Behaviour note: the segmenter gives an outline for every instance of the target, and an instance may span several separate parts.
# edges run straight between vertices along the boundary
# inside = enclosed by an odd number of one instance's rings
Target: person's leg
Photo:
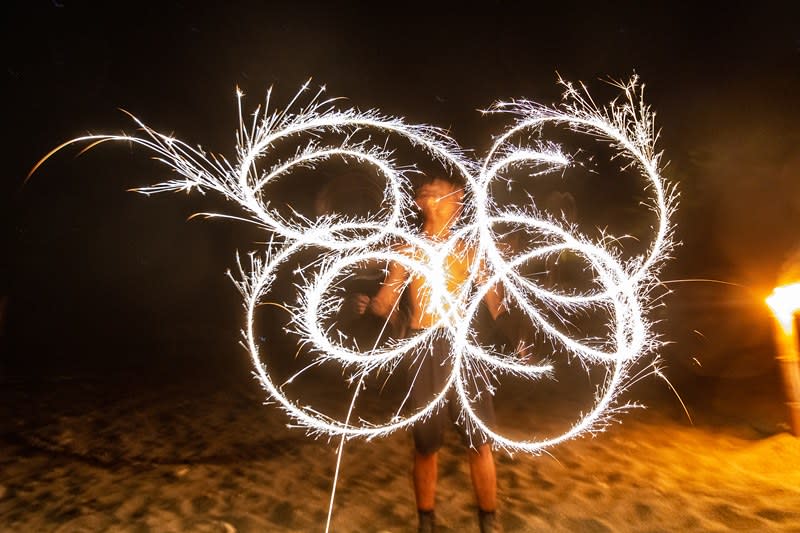
[[[497,489],[495,465],[491,447],[485,435],[476,434],[474,428],[471,434],[462,423],[460,428],[462,432],[462,437],[469,448],[468,452],[471,478],[478,508],[479,527],[481,533],[495,533],[499,530],[495,515],[497,504]],[[495,416],[491,394],[485,392],[479,396],[477,404],[473,405],[476,413],[483,422],[490,427],[495,426]]]
[[[414,466],[413,473],[415,495],[418,511],[433,511],[435,504],[435,494],[437,478],[437,452],[426,454],[421,453],[415,450]]]
[[[468,451],[471,479],[479,510],[487,512],[495,512],[497,504],[496,470],[489,437],[481,433],[478,428],[459,418],[459,410],[454,408],[450,414],[462,437],[462,441],[468,447]],[[474,412],[483,423],[490,428],[494,427],[496,422],[492,395],[486,390],[477,395],[475,401],[471,406]]]
[[[426,533],[433,532],[435,528],[434,520],[435,496],[437,477],[437,453],[442,445],[444,429],[447,422],[447,418],[444,408],[440,408],[423,420],[418,421],[413,427],[414,445],[413,483],[419,518],[419,531]],[[434,343],[433,349],[416,360],[409,370],[410,404],[414,412],[424,409],[435,396],[438,390],[444,383],[439,375],[438,366],[433,360],[441,351],[440,343]]]
[[[486,512],[495,512],[497,503],[496,471],[492,452],[489,444],[484,444],[476,448],[472,448],[468,451],[471,476],[473,486],[479,510]]]
[[[495,514],[497,502],[496,476],[495,465],[490,445],[484,444],[478,447],[469,449],[469,457],[471,477],[478,507],[478,514],[480,533],[495,533],[497,529]]]

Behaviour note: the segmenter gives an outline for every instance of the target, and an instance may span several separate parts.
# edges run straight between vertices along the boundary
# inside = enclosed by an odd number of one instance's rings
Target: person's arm
[[[367,311],[374,317],[384,319],[388,318],[396,307],[405,286],[407,275],[405,268],[397,263],[392,262],[385,278],[375,296],[371,298],[366,294],[358,292],[349,294],[338,316],[340,323],[346,326],[351,325],[365,315]]]
[[[504,299],[504,292],[502,284],[498,282],[488,291],[484,297],[484,301],[493,319],[497,321],[498,317],[503,313],[508,314],[507,309],[503,301]]]
[[[485,294],[483,300],[489,312],[495,323],[495,327],[510,346],[519,344],[520,331],[518,325],[512,316],[510,310],[504,301],[505,294],[503,286],[501,282],[496,282]],[[484,263],[481,263],[478,279],[478,283],[486,283],[489,276]]]
[[[504,303],[504,290],[501,282],[496,282],[485,294],[483,300],[487,307],[493,319],[496,321],[501,314],[509,312]],[[479,286],[487,283],[490,276],[485,263],[482,259],[479,265],[479,271],[476,282]],[[470,253],[475,253],[473,249]]]
[[[510,345],[518,344],[520,332],[511,315],[510,310],[504,302],[504,292],[502,284],[498,282],[488,291],[484,297],[484,301],[495,323],[497,329]]]
[[[370,299],[369,303],[366,307],[370,312],[377,316],[385,319],[389,318],[396,309],[399,300],[405,288],[408,274],[405,268],[400,264],[396,262],[391,262],[385,279],[377,293],[374,297]]]

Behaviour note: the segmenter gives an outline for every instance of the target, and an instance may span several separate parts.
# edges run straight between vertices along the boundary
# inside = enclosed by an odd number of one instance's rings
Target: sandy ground
[[[69,376],[34,379],[8,375],[3,378],[0,453],[0,531],[198,531],[323,531],[336,456],[336,442],[308,439],[302,431],[286,428],[286,419],[272,407],[262,405],[263,395],[243,368],[228,374],[205,371],[157,376],[158,372],[120,374],[109,377]],[[696,420],[691,426],[672,395],[644,394],[648,408],[634,410],[602,434],[569,442],[540,457],[497,455],[501,523],[505,531],[800,531],[800,441],[787,433],[775,379],[706,382],[701,393],[686,395]],[[416,518],[410,481],[410,435],[399,433],[374,442],[349,442],[345,447],[331,530],[344,532],[415,531]],[[465,454],[456,434],[451,432],[441,456],[437,516],[442,531],[478,531]],[[498,417],[512,419],[526,412],[522,401],[498,401]],[[631,392],[665,388],[651,384]]]

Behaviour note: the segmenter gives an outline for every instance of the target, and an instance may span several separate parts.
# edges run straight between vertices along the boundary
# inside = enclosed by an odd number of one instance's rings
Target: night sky
[[[248,109],[260,103],[268,86],[275,86],[274,102],[285,103],[308,77],[363,109],[377,107],[389,114],[446,127],[461,144],[483,154],[499,124],[474,111],[502,98],[523,97],[544,103],[559,101],[556,75],[587,82],[603,100],[614,93],[598,79],[640,75],[662,131],[661,147],[670,163],[665,173],[681,190],[678,237],[683,243],[665,274],[666,279],[713,278],[743,285],[678,284],[661,317],[676,345],[666,352],[668,366],[682,369],[693,356],[708,357],[707,372],[725,374],[725,364],[713,364],[715,353],[732,345],[758,347],[768,339],[760,298],[779,280],[789,256],[800,244],[800,17],[795,2],[715,2],[699,7],[676,1],[644,7],[634,3],[526,3],[486,2],[479,7],[370,3],[358,9],[292,2],[278,4],[231,2],[222,7],[203,7],[197,2],[76,3],[62,2],[11,2],[3,6],[5,152],[0,199],[3,257],[0,267],[0,292],[9,296],[0,370],[9,375],[115,372],[149,365],[245,356],[236,343],[242,317],[239,295],[223,273],[233,265],[234,250],[253,250],[264,236],[249,226],[225,221],[186,220],[192,213],[232,207],[208,196],[163,195],[149,199],[126,190],[156,182],[168,174],[143,150],[121,145],[103,145],[80,157],[72,149],[54,156],[23,188],[23,180],[35,162],[60,142],[90,132],[134,131],[131,122],[118,108],[129,110],[155,128],[221,153],[232,154],[236,121],[235,86],[243,88]],[[703,325],[703,347],[691,333],[693,316]],[[575,191],[579,212],[588,194]]]

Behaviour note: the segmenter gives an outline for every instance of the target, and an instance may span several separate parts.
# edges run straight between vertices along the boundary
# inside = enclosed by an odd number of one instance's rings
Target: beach
[[[2,446],[0,450],[0,531],[143,531],[177,532],[324,531],[339,441],[311,438],[301,429],[287,427],[289,419],[273,405],[263,405],[265,396],[240,356],[227,372],[201,365],[175,374],[153,370],[100,376],[6,376],[3,386]],[[800,531],[800,441],[788,433],[776,375],[740,380],[708,380],[686,398],[692,422],[666,384],[651,376],[627,392],[646,406],[618,415],[606,431],[566,442],[537,457],[496,451],[499,499],[498,515],[504,531]],[[374,441],[352,440],[345,444],[335,497],[331,530],[346,532],[415,532],[416,515],[410,478],[412,443],[409,433],[397,432]],[[478,531],[464,448],[456,432],[448,432],[439,460],[437,522],[441,531]],[[501,395],[496,400],[499,421],[542,410],[541,398]],[[575,408],[567,402],[552,402],[554,416]]]

